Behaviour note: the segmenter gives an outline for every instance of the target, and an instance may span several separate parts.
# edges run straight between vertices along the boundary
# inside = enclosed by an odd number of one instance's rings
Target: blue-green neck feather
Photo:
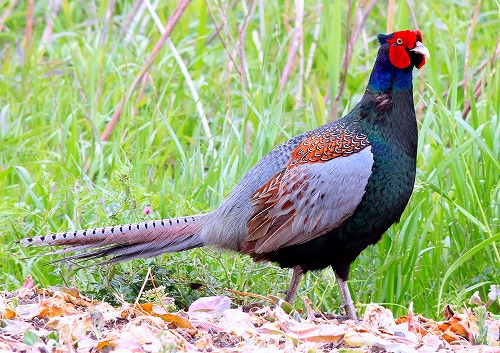
[[[368,88],[378,93],[385,93],[393,91],[403,91],[412,89],[412,73],[413,65],[411,65],[405,69],[398,69],[391,64],[388,53],[390,43],[386,43],[381,46],[378,53],[377,58],[370,77],[368,85]]]

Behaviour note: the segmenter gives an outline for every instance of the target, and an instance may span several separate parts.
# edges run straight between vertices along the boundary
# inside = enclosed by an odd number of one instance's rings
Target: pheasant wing
[[[276,175],[252,195],[253,210],[248,222],[248,235],[241,251],[258,258],[260,254],[270,252],[287,246],[305,243],[334,229],[353,213],[363,197],[367,183],[372,171],[373,159],[371,147],[365,134],[338,128],[334,130],[320,132],[304,140],[293,152],[291,159],[286,168]]]

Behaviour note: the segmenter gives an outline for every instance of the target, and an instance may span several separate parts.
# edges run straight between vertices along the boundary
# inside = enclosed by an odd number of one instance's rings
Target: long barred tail
[[[48,254],[62,254],[70,252],[75,254],[63,258],[67,260],[78,260],[108,257],[103,263],[115,263],[133,259],[151,257],[164,253],[181,251],[205,245],[201,235],[204,220],[207,215],[195,215],[191,216],[128,224],[60,233],[21,239],[19,243],[38,246],[62,246],[62,249],[49,252]]]

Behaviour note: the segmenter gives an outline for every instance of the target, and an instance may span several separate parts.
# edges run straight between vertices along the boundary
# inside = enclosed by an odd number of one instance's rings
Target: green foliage
[[[97,2],[96,7],[65,1],[55,17],[51,44],[41,42],[47,14],[47,2],[36,2],[32,43],[24,48],[27,2],[20,2],[6,21],[0,36],[0,290],[16,290],[30,273],[40,285],[73,285],[92,296],[116,301],[113,292],[132,302],[136,298],[150,266],[157,286],[164,286],[179,307],[185,307],[199,296],[225,293],[226,288],[272,295],[287,288],[290,273],[271,264],[255,264],[247,257],[206,248],[118,265],[79,269],[69,262],[52,263],[39,255],[44,250],[21,247],[15,242],[24,236],[205,212],[217,207],[239,179],[262,156],[285,139],[330,120],[331,100],[338,92],[345,46],[347,3],[323,1],[321,16],[316,4],[307,2],[304,14],[304,61],[309,57],[317,19],[321,22],[310,74],[303,78],[302,103],[297,99],[298,68],[294,70],[280,99],[280,82],[287,59],[291,35],[287,28],[295,23],[283,2],[269,2],[250,19],[244,45],[248,71],[245,86],[234,69],[228,79],[229,58],[203,0],[193,0],[170,36],[192,77],[206,114],[217,154],[212,153],[188,85],[168,46],[161,49],[140,100],[137,89],[126,105],[109,142],[100,142],[101,133],[161,34],[152,20],[139,23],[130,42],[126,42],[125,20],[132,10],[133,1],[118,2],[108,23],[106,17],[108,2]],[[382,302],[401,315],[412,301],[416,312],[435,316],[445,302],[459,304],[476,289],[484,296],[489,286],[500,278],[500,204],[500,68],[498,60],[473,74],[482,61],[493,54],[500,25],[498,2],[483,0],[470,43],[468,90],[464,92],[462,84],[468,31],[476,2],[415,2],[413,10],[432,56],[423,70],[415,73],[415,101],[418,108],[420,137],[417,181],[412,199],[399,224],[394,225],[378,244],[364,251],[352,266],[350,283],[355,303]],[[376,34],[386,31],[387,3],[377,3],[357,41],[337,111],[348,111],[362,95],[377,51]],[[336,311],[341,301],[331,270],[308,274],[299,288],[299,298],[306,294],[321,310]],[[227,26],[235,40],[245,16],[241,2],[228,10]],[[472,97],[475,83],[483,76],[482,92],[465,120],[460,116],[466,99]],[[411,22],[406,1],[397,1],[395,23],[404,27]],[[155,10],[163,24],[173,11],[177,2],[164,2]],[[223,19],[212,3],[219,26]],[[153,212],[145,216],[142,209],[149,205]],[[498,302],[489,309],[499,313]],[[221,29],[225,43],[232,44]]]
[[[24,343],[32,347],[37,343],[41,342],[40,338],[34,331],[28,330],[24,333]]]

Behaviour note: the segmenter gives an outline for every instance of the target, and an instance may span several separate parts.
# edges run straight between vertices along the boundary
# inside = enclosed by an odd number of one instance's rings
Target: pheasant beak
[[[416,47],[410,50],[413,51],[413,52],[424,55],[425,57],[430,58],[430,53],[428,49],[419,41],[417,41],[415,46]]]

